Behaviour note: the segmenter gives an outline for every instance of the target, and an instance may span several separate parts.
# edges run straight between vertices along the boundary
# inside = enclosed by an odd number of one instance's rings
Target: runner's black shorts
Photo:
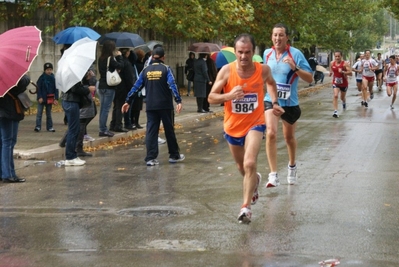
[[[282,116],[281,114],[281,119],[287,122],[292,125],[293,124],[300,118],[301,114],[301,110],[299,106],[300,105],[296,106],[283,106],[284,111],[285,111]],[[273,106],[271,102],[265,101],[264,100],[265,111],[273,108]]]
[[[375,74],[376,76],[381,73],[383,73],[383,70],[381,69],[377,69],[379,70],[375,70]]]
[[[333,83],[333,88],[339,88],[341,92],[347,92],[348,87],[341,87],[334,84]]]

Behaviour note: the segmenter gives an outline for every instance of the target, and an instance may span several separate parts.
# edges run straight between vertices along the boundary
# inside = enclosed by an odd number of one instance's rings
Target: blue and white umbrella
[[[58,33],[53,37],[53,41],[57,44],[72,44],[81,39],[86,37],[90,39],[95,41],[101,37],[102,36],[92,29],[87,27],[77,26],[73,26],[75,27],[70,27]]]

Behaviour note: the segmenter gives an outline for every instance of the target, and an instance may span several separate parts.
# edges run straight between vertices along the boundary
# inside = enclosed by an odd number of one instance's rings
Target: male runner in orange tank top
[[[277,91],[276,84],[267,65],[264,65],[251,61],[255,51],[255,42],[252,36],[248,34],[242,34],[236,38],[234,45],[234,49],[237,60],[230,64],[223,66],[219,72],[208,99],[209,103],[214,104],[219,104],[224,103],[224,108],[225,114],[224,123],[225,139],[227,140],[229,147],[238,169],[243,177],[243,204],[237,219],[241,223],[250,223],[252,214],[250,206],[255,204],[258,198],[258,187],[261,177],[260,173],[257,173],[257,158],[261,145],[265,129],[264,106],[263,102],[265,85],[267,86],[267,90],[273,99],[277,102]],[[279,116],[285,111],[277,105],[274,108],[275,115]]]

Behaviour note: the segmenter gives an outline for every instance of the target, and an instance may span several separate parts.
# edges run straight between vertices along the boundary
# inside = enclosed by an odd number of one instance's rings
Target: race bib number
[[[235,100],[232,101],[232,112],[238,114],[248,114],[253,113],[253,112],[258,106],[258,94],[256,93],[248,93],[250,94],[245,94],[243,99]]]
[[[290,84],[276,83],[277,87],[278,98],[281,99],[285,100],[289,99],[291,92],[291,86]]]
[[[389,73],[388,77],[390,78],[394,78],[395,77],[395,73]]]
[[[343,78],[341,77],[335,77],[335,84],[343,84]]]

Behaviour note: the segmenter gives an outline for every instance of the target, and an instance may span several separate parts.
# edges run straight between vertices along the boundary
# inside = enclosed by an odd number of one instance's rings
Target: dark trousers
[[[210,111],[210,105],[208,101],[208,97],[210,93],[212,86],[208,84],[207,83],[206,90],[206,97],[204,98],[203,105],[203,109],[206,111]]]
[[[135,126],[139,125],[139,122],[140,110],[132,110],[131,115],[131,121],[132,125],[137,125]]]
[[[113,101],[113,107],[112,118],[110,124],[110,130],[120,129],[123,128],[122,122],[122,118],[125,116],[122,113],[121,109],[123,105],[125,102],[126,95],[124,95],[117,90]]]
[[[81,118],[80,121],[80,129],[79,134],[77,138],[76,149],[77,152],[82,152],[83,150],[83,142],[84,136],[87,132],[87,125],[92,121],[93,117],[91,118]]]
[[[204,98],[202,97],[196,97],[197,107],[197,111],[202,111],[203,109]]]
[[[174,129],[173,121],[174,115],[174,111],[168,109],[166,110],[154,110],[146,111],[147,115],[146,138],[145,140],[146,144],[147,154],[145,160],[146,162],[157,158],[159,153],[158,142],[158,137],[161,120],[165,131],[165,135],[167,142],[168,149],[170,158],[180,158],[179,148],[176,137]]]

